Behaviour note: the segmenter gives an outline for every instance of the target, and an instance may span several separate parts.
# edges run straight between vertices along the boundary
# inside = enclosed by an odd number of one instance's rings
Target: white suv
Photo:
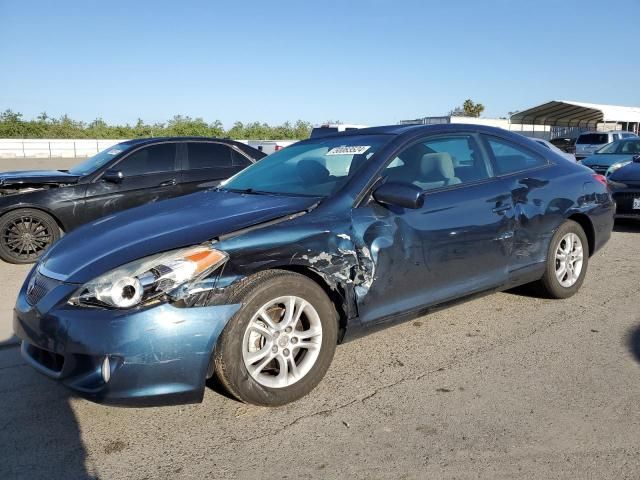
[[[597,150],[603,146],[617,140],[633,137],[637,137],[636,133],[625,131],[610,131],[606,132],[588,132],[580,134],[577,138],[575,146],[575,154],[576,160],[580,160],[593,154]]]

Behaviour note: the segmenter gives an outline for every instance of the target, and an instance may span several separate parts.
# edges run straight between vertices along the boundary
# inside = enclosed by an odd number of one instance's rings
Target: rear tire
[[[60,238],[61,232],[55,220],[45,212],[34,209],[18,209],[7,213],[0,218],[0,258],[7,262],[15,264],[25,264],[32,263],[38,260],[52,244]]]
[[[581,226],[576,221],[566,220],[558,229],[552,238],[547,256],[545,273],[541,280],[535,283],[540,293],[547,298],[562,299],[573,296],[581,287],[587,271],[589,256],[589,249],[587,237]]]
[[[214,354],[215,375],[231,395],[244,402],[262,406],[279,406],[299,399],[309,393],[323,378],[332,361],[337,343],[338,327],[338,317],[334,305],[319,285],[303,275],[281,270],[268,270],[249,277],[233,288],[230,303],[242,303],[242,307],[229,322],[218,339]]]

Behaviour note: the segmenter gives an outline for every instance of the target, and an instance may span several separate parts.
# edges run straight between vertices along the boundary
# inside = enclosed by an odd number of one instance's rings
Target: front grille
[[[29,282],[27,289],[26,296],[27,302],[31,305],[35,305],[54,288],[62,282],[42,275],[38,270],[35,271]]]

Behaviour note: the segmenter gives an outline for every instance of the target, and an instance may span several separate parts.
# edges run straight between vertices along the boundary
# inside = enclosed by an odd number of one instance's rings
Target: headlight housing
[[[609,167],[605,173],[605,177],[609,177],[612,173],[621,168],[627,165],[633,161],[625,161],[623,162],[619,162],[615,163]]]
[[[226,253],[215,249],[208,244],[158,254],[135,261],[108,272],[87,283],[77,290],[68,303],[75,305],[98,306],[125,309],[131,308],[169,294],[184,285],[207,276],[226,261],[228,257]]]

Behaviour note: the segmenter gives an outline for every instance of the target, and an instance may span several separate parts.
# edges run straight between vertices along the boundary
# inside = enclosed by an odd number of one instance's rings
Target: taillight
[[[275,147],[275,151],[279,151],[280,150],[284,148],[280,145],[276,145]]]
[[[606,187],[608,187],[608,183],[606,178],[604,175],[598,174],[594,174],[593,176],[596,181],[597,181]]]

